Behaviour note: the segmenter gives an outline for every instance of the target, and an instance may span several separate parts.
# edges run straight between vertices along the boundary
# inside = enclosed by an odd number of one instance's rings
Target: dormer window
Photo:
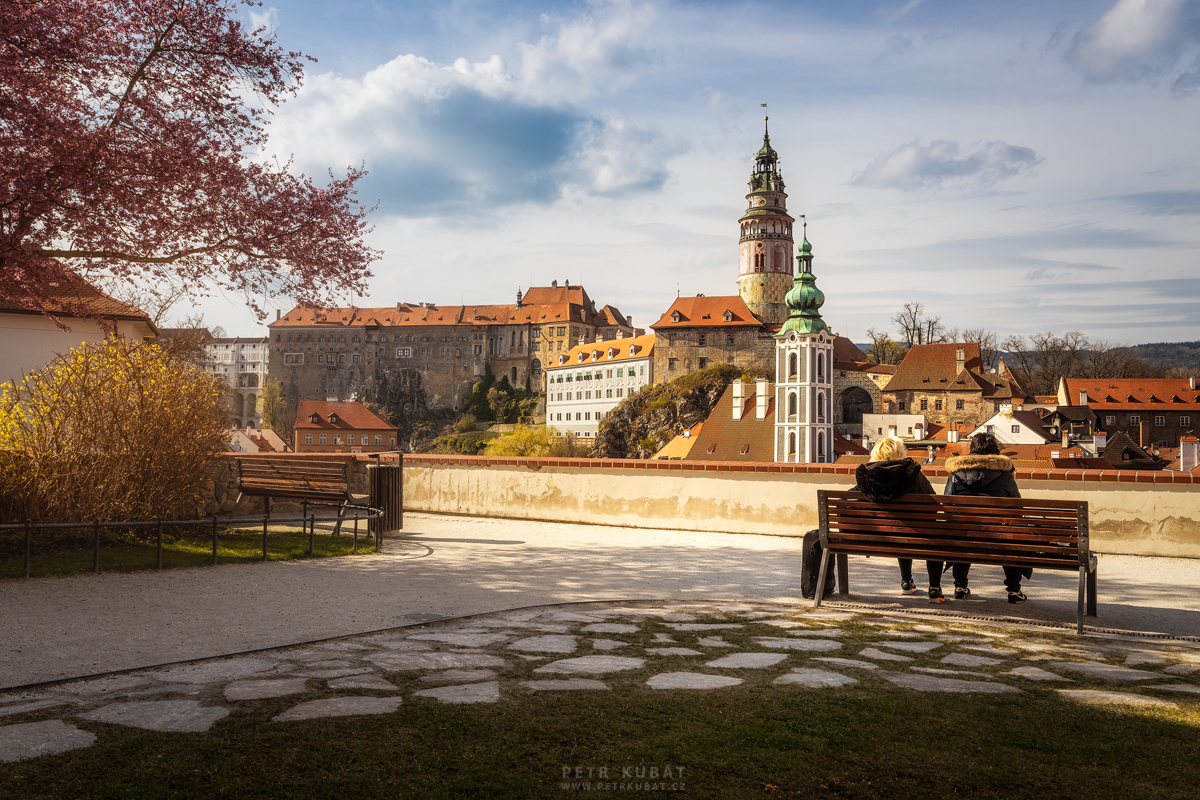
[[[727,309],[724,313],[724,321],[728,323],[733,320],[733,315],[731,311]]]
[[[632,356],[636,354],[640,350],[639,346],[635,345],[631,345],[629,349],[629,355]]]
[[[678,311],[674,311],[672,314],[672,321],[676,323],[680,321],[682,315]]]
[[[616,356],[618,352],[616,348],[609,348],[607,352],[608,358],[612,358]]]
[[[598,360],[600,357],[600,353],[598,350],[595,350],[591,351],[591,358],[594,360]]]
[[[329,416],[329,420],[331,424],[338,424],[339,420],[337,413],[331,413]]]
[[[587,357],[585,353],[581,352],[578,355],[578,362],[582,363],[586,358]]]
[[[310,423],[316,424],[321,421],[320,415],[318,413],[314,413],[310,415]]]

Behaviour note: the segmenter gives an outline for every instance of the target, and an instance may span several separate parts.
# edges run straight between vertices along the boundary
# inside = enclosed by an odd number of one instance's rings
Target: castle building
[[[792,287],[793,219],[787,212],[785,185],[779,170],[778,153],[770,146],[769,131],[765,129],[762,148],[755,154],[755,162],[749,182],[750,192],[746,195],[747,210],[740,220],[738,291],[750,311],[764,324],[783,324],[788,312],[783,298]]]
[[[558,355],[555,361],[546,363],[546,421],[561,434],[568,434],[585,438],[595,438],[601,420],[626,397],[634,394],[653,381],[654,368],[653,355],[654,335],[645,335],[579,345]]]

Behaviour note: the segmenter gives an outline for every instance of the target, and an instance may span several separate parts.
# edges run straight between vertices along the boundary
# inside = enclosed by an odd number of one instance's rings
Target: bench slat
[[[926,504],[930,499],[936,499],[937,504],[946,506],[957,505],[976,505],[984,508],[991,507],[1010,507],[1021,508],[1036,507],[1060,510],[1074,511],[1078,505],[1077,501],[1069,501],[1032,498],[999,498],[976,496],[930,495],[906,495],[889,504],[871,504],[860,492],[842,491],[825,491],[830,506],[836,505],[836,500],[852,500],[859,504],[872,506],[881,509],[888,509],[901,506]]]
[[[937,535],[949,538],[967,538],[976,533],[1001,534],[1006,536],[1012,534],[1033,537],[1039,540],[1067,538],[1073,539],[1077,538],[1077,529],[1073,528],[1050,529],[1045,527],[1013,525],[956,525],[947,523],[938,527]],[[904,520],[891,520],[876,522],[857,520],[852,522],[830,519],[829,524],[830,530],[847,531],[873,531],[900,532],[914,530],[930,530],[931,526],[911,523]]]

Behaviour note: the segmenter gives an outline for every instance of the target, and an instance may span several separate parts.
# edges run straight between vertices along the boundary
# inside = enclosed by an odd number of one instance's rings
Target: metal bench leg
[[[331,535],[336,536],[340,535],[340,530],[345,514],[348,510],[348,503],[342,503],[338,508],[338,517]]]
[[[836,553],[837,575],[837,583],[838,593],[842,595],[848,595],[848,555],[844,553]]]
[[[814,595],[814,601],[813,608],[819,608],[823,598],[825,582],[830,560],[832,553],[828,549],[822,552],[822,559]]]
[[[1087,580],[1087,568],[1082,566],[1079,569],[1078,599],[1077,606],[1077,634],[1083,635],[1084,627],[1083,621],[1085,605],[1085,592]]]
[[[1086,612],[1087,616],[1097,617],[1097,580],[1096,567],[1093,567],[1091,571],[1087,573],[1086,587],[1087,593]]]

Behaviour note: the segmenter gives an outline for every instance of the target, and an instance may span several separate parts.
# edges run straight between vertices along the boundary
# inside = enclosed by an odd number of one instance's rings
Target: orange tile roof
[[[857,362],[867,363],[865,354],[848,338],[841,336],[836,336],[834,342],[834,361]]]
[[[578,345],[560,354],[544,365],[545,370],[564,369],[584,365],[592,365],[602,363],[615,363],[652,356],[655,337],[654,333],[638,337],[624,338]]]
[[[1087,393],[1087,406],[1095,411],[1115,410],[1166,411],[1200,411],[1200,389],[1191,389],[1189,379],[1082,379],[1066,378],[1064,382],[1068,405],[1078,403],[1080,391]]]
[[[943,344],[915,345],[910,348],[884,390],[893,391],[948,390],[962,377],[956,366],[956,352],[959,347],[964,349],[965,361],[963,371],[969,372],[982,369],[982,362],[979,345],[975,343],[947,343]],[[959,388],[968,388],[964,382]],[[971,389],[978,388],[972,384]]]
[[[46,311],[57,316],[79,318],[90,311],[91,316],[116,319],[140,320],[150,324],[149,315],[137,308],[117,300],[103,293],[80,277],[75,276],[72,282],[64,281],[52,286],[41,287],[39,291],[46,298],[45,305]],[[38,314],[43,313],[21,302],[10,299],[0,299],[0,312]]]
[[[739,419],[733,420],[733,389],[732,384],[727,388],[705,422],[687,457],[688,461],[747,461],[774,462],[774,383],[767,383],[767,410],[764,419],[758,419],[756,414],[757,382],[744,385],[745,398],[742,413]]]
[[[383,429],[398,430],[398,428],[381,418],[358,402],[346,402],[302,400],[299,405],[294,427],[298,429],[319,430],[376,430]],[[332,423],[328,420],[333,413],[338,417],[338,423]],[[319,414],[319,421],[314,422],[309,419],[314,414]]]
[[[747,326],[762,327],[762,323],[752,314],[741,297],[737,295],[710,297],[699,295],[693,297],[678,297],[658,321],[651,325],[652,329],[679,327],[728,327]],[[674,321],[674,314],[678,314],[679,322]],[[726,312],[729,312],[730,319],[726,322]]]

